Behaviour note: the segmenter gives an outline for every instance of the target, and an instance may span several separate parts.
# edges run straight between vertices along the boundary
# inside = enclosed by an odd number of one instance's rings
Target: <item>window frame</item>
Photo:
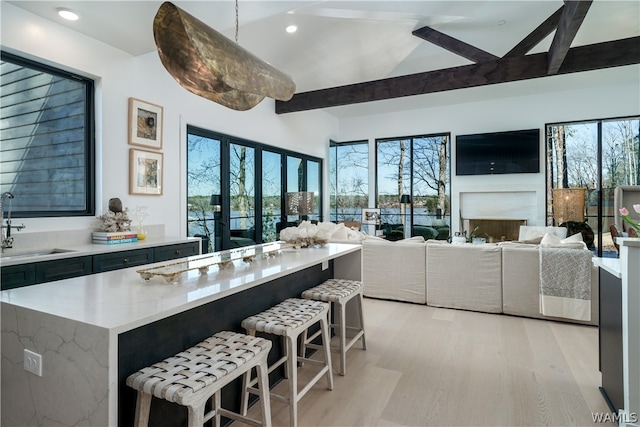
[[[0,60],[24,67],[33,69],[59,77],[80,82],[84,84],[85,101],[84,122],[84,159],[85,165],[84,184],[85,194],[84,199],[85,209],[79,210],[58,210],[54,211],[42,210],[26,210],[14,209],[11,214],[13,218],[33,218],[56,217],[85,216],[94,216],[96,212],[95,202],[96,198],[95,135],[95,83],[93,79],[68,71],[1,50],[0,55]]]

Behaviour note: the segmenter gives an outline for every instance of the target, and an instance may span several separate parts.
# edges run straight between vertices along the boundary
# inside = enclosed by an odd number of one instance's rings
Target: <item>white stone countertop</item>
[[[8,266],[45,261],[78,257],[99,254],[139,249],[150,247],[184,243],[191,241],[199,241],[199,238],[189,237],[163,237],[150,236],[145,239],[136,242],[116,244],[94,244],[90,243],[80,244],[68,244],[56,245],[50,244],[45,248],[22,251],[19,249],[8,249],[0,255],[0,266]],[[35,253],[44,252],[48,250],[56,252],[51,254],[33,255]]]
[[[618,278],[622,278],[622,264],[620,258],[594,258],[593,262],[597,266],[602,268]],[[640,247],[640,239],[636,238],[619,237],[615,240],[620,246],[635,247]]]
[[[361,250],[361,245],[329,243],[321,248],[284,249],[277,256],[248,263],[238,260],[225,270],[213,265],[205,275],[196,270],[182,273],[181,284],[168,284],[162,277],[154,277],[145,282],[136,271],[179,261],[175,260],[85,276],[3,291],[0,295],[1,302],[105,328],[116,334],[153,322],[264,283],[347,254]],[[212,254],[207,254],[183,259],[183,261],[199,259]]]
[[[618,278],[621,278],[621,266],[620,259],[616,258],[606,258],[594,257],[593,262],[596,266],[601,268]]]

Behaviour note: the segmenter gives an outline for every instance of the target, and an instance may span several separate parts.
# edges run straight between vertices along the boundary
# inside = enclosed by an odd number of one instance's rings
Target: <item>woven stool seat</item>
[[[259,332],[281,336],[284,347],[284,356],[269,367],[269,373],[278,367],[284,364],[285,376],[289,380],[288,395],[270,394],[273,399],[289,405],[290,421],[290,427],[297,427],[297,402],[324,376],[327,380],[328,390],[333,390],[333,381],[330,352],[330,341],[328,315],[330,304],[326,302],[294,298],[290,298],[258,314],[248,317],[242,321],[242,327],[246,329],[248,334],[253,335]],[[298,356],[298,340],[300,336],[306,337],[306,330],[317,324],[321,325],[318,334],[322,336],[322,346],[316,346],[323,349],[324,361],[307,358],[303,350]],[[320,370],[312,377],[300,391],[298,388],[297,375],[298,362],[321,366]],[[255,380],[242,386],[246,391],[242,402],[243,414],[246,414],[248,403],[248,393],[258,394],[259,390],[254,388]],[[304,340],[301,349],[304,349]]]
[[[323,311],[328,309],[327,305],[322,302],[294,298],[290,298],[265,311],[247,318],[243,320],[242,327],[248,330],[252,330],[277,335],[284,336],[290,333],[294,330],[304,325],[316,317]]]
[[[361,340],[362,348],[366,349],[362,303],[363,295],[362,281],[343,279],[329,279],[321,284],[307,290],[302,293],[302,297],[311,300],[331,302],[335,307],[335,313],[337,317],[337,321],[329,326],[335,329],[339,339],[339,348],[337,349],[340,354],[340,368],[339,372],[342,376],[346,374],[346,352],[359,340]],[[359,320],[359,325],[355,327],[346,325],[346,304],[353,299],[357,301],[357,308]],[[304,337],[304,343],[312,341],[317,335],[317,333],[309,338]],[[347,331],[351,332],[352,335],[347,342]]]
[[[302,293],[302,297],[308,299],[329,302],[336,302],[341,299],[348,297],[358,292],[362,289],[362,283],[359,281],[343,279],[328,279],[328,280],[313,288],[307,290]]]
[[[262,364],[265,372],[263,377],[266,381],[266,359],[272,345],[270,340],[233,332],[222,331],[190,348],[164,360],[142,369],[127,378],[126,384],[138,391],[138,406],[136,410],[137,425],[147,425],[151,400],[152,396],[189,407],[189,426],[202,425],[205,420],[216,416],[216,425],[219,425],[219,415],[229,416],[236,415],[219,407],[219,396],[215,396],[218,405],[214,405],[214,411],[205,419],[204,406],[209,398],[217,393],[226,385],[237,378]],[[263,425],[270,425],[270,411],[263,415]],[[201,414],[192,421],[192,410]]]

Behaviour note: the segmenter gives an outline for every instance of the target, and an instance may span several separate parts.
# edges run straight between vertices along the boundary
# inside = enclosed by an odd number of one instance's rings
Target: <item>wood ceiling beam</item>
[[[555,35],[548,53],[548,68],[547,73],[550,75],[558,73],[558,72],[583,21],[592,3],[592,0],[565,0],[564,8],[560,17]]]
[[[290,101],[276,101],[275,107],[278,114],[317,109],[417,95],[488,85],[545,77],[547,76],[547,52],[530,55],[494,60],[481,63],[396,77],[300,93],[295,94]],[[572,48],[568,52],[557,74],[566,74],[628,65],[640,63],[640,36]]]
[[[503,56],[503,58],[519,56],[525,55],[546,37],[557,28],[560,17],[565,6],[561,6],[557,11],[548,18],[528,35],[512,49],[508,53]]]
[[[426,26],[413,31],[412,34],[465,58],[477,63],[497,59],[498,57],[474,46],[440,32],[427,26]]]

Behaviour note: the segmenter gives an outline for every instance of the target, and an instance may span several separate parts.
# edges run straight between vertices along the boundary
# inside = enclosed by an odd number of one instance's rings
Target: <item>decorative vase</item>
[[[137,233],[137,239],[140,240],[144,240],[147,236],[147,232],[143,225],[140,223],[137,227],[136,231]]]

